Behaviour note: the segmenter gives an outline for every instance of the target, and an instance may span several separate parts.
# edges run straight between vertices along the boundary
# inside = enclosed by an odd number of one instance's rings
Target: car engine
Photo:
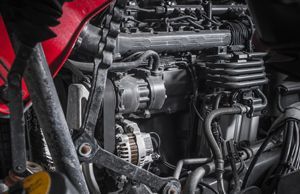
[[[220,0],[129,0],[122,14],[118,36],[110,41],[114,43],[112,64],[108,69],[103,101],[99,101],[101,107],[95,130],[90,133],[104,150],[160,178],[171,177],[180,183],[181,191],[171,190],[165,193],[218,193],[247,194],[271,191],[275,184],[281,183],[275,176],[284,176],[300,169],[299,155],[300,151],[298,124],[294,119],[288,120],[286,125],[279,122],[281,128],[291,128],[280,135],[277,129],[275,118],[293,103],[298,101],[300,88],[299,82],[269,67],[270,53],[260,44],[253,21],[245,1]],[[73,137],[77,137],[84,122],[85,110],[89,108],[88,100],[91,95],[95,65],[94,61],[98,56],[102,38],[107,35],[106,21],[112,8],[108,7],[106,11],[96,16],[86,24],[79,36],[69,58],[55,79],[55,83],[66,118]],[[117,173],[114,170],[89,163],[83,163],[82,168],[90,193],[158,193],[152,187],[129,178],[127,174]],[[45,141],[34,111],[30,107],[26,114],[26,126],[30,142],[29,149],[32,154],[32,160],[48,170],[55,170],[49,148]],[[89,144],[81,144],[78,149],[79,157],[89,157],[92,149]],[[123,166],[116,160],[106,165]],[[156,182],[145,175],[145,181]],[[275,75],[281,77],[280,81],[275,81]]]
[[[265,116],[265,112],[268,102],[263,90],[268,81],[265,71],[263,58],[266,52],[255,52],[252,43],[254,27],[245,4],[202,1],[157,1],[129,1],[123,16],[119,35],[116,41],[116,47],[114,51],[114,61],[109,71],[99,126],[95,132],[105,149],[125,160],[160,176],[173,176],[184,179],[193,168],[206,161],[195,161],[181,169],[176,169],[176,163],[181,160],[191,159],[201,157],[207,158],[206,162],[215,155],[209,152],[209,145],[213,143],[218,151],[224,150],[223,155],[220,159],[220,168],[224,168],[224,161],[238,160],[240,156],[236,149],[238,145],[247,142],[252,144],[258,140],[260,121]],[[80,128],[84,106],[89,94],[88,77],[93,70],[93,63],[89,63],[89,58],[97,53],[98,45],[101,36],[103,21],[95,17],[95,22],[88,24],[82,33],[73,52],[73,56],[68,63],[82,72],[82,77],[72,74],[78,81],[69,85],[68,94],[67,120],[71,128],[75,130]],[[118,177],[113,178],[118,183],[127,181],[125,177]],[[212,129],[205,129],[209,118],[212,125]],[[231,180],[227,179],[227,187],[231,187]],[[206,183],[210,185],[216,184],[213,180]],[[210,115],[215,110],[219,115]],[[206,140],[206,136],[210,136],[211,140]]]

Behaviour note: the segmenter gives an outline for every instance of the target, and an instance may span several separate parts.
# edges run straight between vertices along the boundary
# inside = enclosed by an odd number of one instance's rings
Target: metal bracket
[[[130,179],[144,184],[148,186],[156,192],[165,193],[179,194],[181,190],[181,186],[179,182],[174,177],[167,178],[163,178],[156,175],[146,170],[128,162],[107,151],[102,148],[97,144],[95,139],[90,137],[87,133],[83,132],[80,136],[75,139],[74,143],[78,153],[79,160],[82,162],[88,162],[92,163],[96,166],[100,167],[104,167],[113,171],[119,174],[124,175]]]
[[[13,170],[16,174],[21,175],[26,172],[26,147],[25,136],[24,115],[24,111],[22,97],[22,78],[25,70],[28,65],[28,60],[33,52],[33,48],[25,45],[21,44],[13,64],[8,74],[7,83],[8,83],[7,94],[7,98],[8,104],[10,111],[10,124],[11,132],[10,130],[11,142],[12,160],[12,164]]]

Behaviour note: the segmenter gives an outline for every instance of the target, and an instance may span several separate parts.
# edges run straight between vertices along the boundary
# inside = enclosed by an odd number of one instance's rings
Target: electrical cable
[[[216,173],[218,184],[218,189],[221,194],[226,193],[225,191],[224,184],[223,176],[224,168],[224,161],[222,152],[218,145],[218,144],[215,139],[212,131],[212,127],[211,125],[214,119],[222,115],[228,115],[241,114],[247,112],[247,108],[241,105],[239,107],[219,108],[219,109],[211,111],[207,117],[206,117],[204,125],[204,130],[209,144],[214,156],[215,160],[216,169]]]
[[[201,115],[196,106],[195,103],[192,103],[192,105],[196,114],[201,121],[204,121],[204,119]]]
[[[295,123],[288,123],[286,138],[285,142],[286,142],[283,153],[284,153],[284,156],[282,160],[284,163],[288,161],[289,154],[291,149],[293,138],[294,125],[293,124]]]
[[[240,189],[244,190],[247,185],[248,180],[253,169],[254,169],[255,165],[257,162],[260,156],[261,155],[268,144],[272,139],[275,136],[280,134],[285,128],[282,127],[282,125],[279,125],[278,127],[273,130],[271,128],[271,131],[268,137],[264,140],[263,144],[262,144],[254,157],[251,162],[243,180],[242,188]]]

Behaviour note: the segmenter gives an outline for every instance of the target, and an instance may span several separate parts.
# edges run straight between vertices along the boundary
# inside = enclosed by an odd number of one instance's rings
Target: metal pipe
[[[184,10],[188,7],[190,10],[194,11],[197,9],[201,11],[202,13],[204,10],[204,9],[202,5],[173,5],[165,7],[161,6],[157,6],[153,9],[154,8],[150,9],[142,8],[135,6],[127,6],[126,9],[129,10],[135,10],[143,12],[152,13],[164,13],[169,14],[173,12],[174,12],[174,10],[186,11]],[[247,6],[243,5],[212,5],[212,14],[215,15],[221,15],[227,13],[232,10],[243,11],[247,11]]]
[[[230,44],[232,37],[230,30],[202,30],[198,32],[188,31],[176,32],[138,33],[120,33],[117,38],[117,43],[116,47],[114,51],[116,55],[129,55],[134,53],[143,51],[152,50],[159,53],[163,52],[172,53],[191,51],[198,51],[203,49],[212,48],[218,46],[227,46]],[[101,38],[100,33],[101,29],[95,26],[91,25],[87,25],[84,29],[80,36],[82,41],[78,42],[75,48],[74,53],[78,52],[85,55],[90,56],[94,56],[98,55],[99,49],[98,51],[99,42]]]
[[[193,171],[187,180],[184,190],[184,193],[189,194],[194,194],[201,179],[206,175],[208,175],[215,172],[216,168],[214,161],[211,162],[206,164],[200,167]],[[243,160],[247,160],[251,158],[256,154],[263,143],[264,142],[260,142],[256,144],[249,148],[249,150],[243,150],[241,155],[241,159]],[[276,147],[277,145],[272,142],[269,142],[266,147],[266,151],[272,149]],[[231,167],[227,166],[224,168],[229,170],[229,168]],[[239,163],[236,163],[236,165],[239,165]]]
[[[122,33],[118,36],[116,50],[115,48],[115,53],[119,53],[120,55],[129,54],[142,51],[151,50],[155,51],[159,53],[163,52],[172,53],[191,51],[198,51],[204,49],[212,48],[218,46],[227,46],[230,44],[232,37],[230,30],[202,30],[198,32],[189,31],[177,32],[169,32],[147,33],[131,33],[133,34]]]
[[[54,84],[53,80],[40,43],[34,48],[34,52],[29,60],[29,66],[25,72],[24,76],[32,101],[34,110],[37,114],[37,118],[45,136],[46,141],[49,147],[49,149],[57,170],[65,174],[80,193],[85,194],[89,193],[80,165],[67,124]]]
[[[157,52],[151,50],[147,50],[138,57],[139,58],[134,61],[124,62],[114,62],[109,69],[109,71],[116,72],[116,71],[120,71],[121,72],[130,70],[136,68],[145,64],[146,63],[144,63],[146,59],[152,59],[152,67],[151,72],[156,73],[158,73],[159,69],[160,62],[160,58]],[[72,60],[68,60],[69,64],[70,63],[77,68],[83,71],[90,72],[92,72],[94,68],[94,63],[80,62]]]
[[[10,133],[11,141],[12,163],[12,167],[15,174],[22,175],[26,170],[26,162],[27,158],[26,156],[25,125],[24,110],[22,98],[22,77],[25,70],[28,64],[27,62],[33,51],[32,47],[21,43],[20,47],[17,52],[17,54],[10,70],[7,77],[7,82],[8,86],[7,91],[8,104],[10,112]]]
[[[212,160],[209,158],[194,158],[192,159],[183,159],[178,161],[176,168],[174,172],[173,177],[176,177],[174,178],[179,179],[181,171],[184,165],[201,164],[206,163]]]
[[[213,161],[200,167],[193,171],[193,173],[189,176],[185,186],[184,193],[189,194],[195,194],[196,192],[197,186],[201,179],[207,174],[209,174],[215,171],[215,162]]]

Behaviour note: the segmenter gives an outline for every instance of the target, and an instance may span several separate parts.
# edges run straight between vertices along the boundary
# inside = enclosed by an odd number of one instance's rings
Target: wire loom
[[[299,127],[298,127],[300,120],[300,103],[298,102],[288,107],[283,114],[276,119],[271,128],[268,136],[253,159],[247,171],[243,181],[242,189],[244,189],[249,185],[247,185],[250,175],[253,170],[258,159],[263,152],[269,142],[276,136],[280,135],[284,130],[284,134],[283,138],[285,143],[283,147],[283,151],[281,157],[281,163],[277,166],[273,170],[267,177],[273,177],[273,179],[267,180],[264,183],[270,182],[271,188],[274,190],[280,177],[300,170],[300,142]]]

